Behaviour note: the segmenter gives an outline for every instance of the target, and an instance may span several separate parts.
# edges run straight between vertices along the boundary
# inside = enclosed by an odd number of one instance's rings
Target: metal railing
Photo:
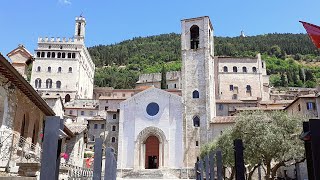
[[[92,169],[84,168],[68,164],[64,163],[61,163],[60,165],[60,169],[66,168],[68,171],[68,180],[91,180],[93,176],[93,172]]]

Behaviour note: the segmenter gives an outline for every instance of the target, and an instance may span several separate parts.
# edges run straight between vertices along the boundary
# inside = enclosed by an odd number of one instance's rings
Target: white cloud
[[[72,5],[71,0],[59,0],[59,3],[66,5],[71,5],[71,3]]]

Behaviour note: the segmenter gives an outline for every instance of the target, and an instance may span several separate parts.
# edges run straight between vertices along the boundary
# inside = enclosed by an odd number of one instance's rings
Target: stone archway
[[[161,169],[162,168],[167,166],[168,160],[168,143],[165,135],[163,131],[160,129],[156,127],[147,127],[140,132],[135,142],[135,152],[134,165],[134,169],[145,169],[149,167],[146,167],[147,162],[146,155],[147,157],[146,150],[146,144],[147,140],[151,137],[157,138],[158,142],[158,154],[156,154],[157,158],[157,168]]]

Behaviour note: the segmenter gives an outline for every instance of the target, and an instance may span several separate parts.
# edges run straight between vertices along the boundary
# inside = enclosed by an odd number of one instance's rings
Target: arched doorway
[[[135,149],[134,168],[137,169],[147,169],[154,168],[161,169],[167,167],[168,161],[168,142],[164,133],[162,130],[156,127],[148,127],[144,129],[139,133],[135,142]],[[150,165],[152,161],[157,166],[149,166],[149,156],[151,156],[150,159]]]
[[[145,144],[146,149],[145,152],[145,169],[158,169],[159,165],[159,139],[155,136],[150,136],[146,139]]]

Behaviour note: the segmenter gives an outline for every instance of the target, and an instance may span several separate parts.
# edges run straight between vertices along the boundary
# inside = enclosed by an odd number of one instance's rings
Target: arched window
[[[74,60],[75,56],[75,53],[72,53],[72,57]]]
[[[115,114],[113,114],[113,119],[116,119],[117,117],[117,115]]]
[[[194,90],[192,94],[193,98],[199,98],[199,93],[196,89],[195,92]]]
[[[253,67],[252,70],[255,74],[257,72],[257,68],[255,67]]]
[[[70,58],[71,58],[71,53],[68,53],[67,57]]]
[[[47,79],[46,82],[46,88],[52,88],[52,80],[51,79]]]
[[[199,27],[197,25],[193,25],[190,29],[190,39],[191,49],[198,49],[199,45]]]
[[[193,119],[193,125],[196,127],[200,127],[200,118],[197,116],[196,115]]]
[[[70,102],[70,95],[68,93],[65,97],[65,103]]]
[[[47,70],[49,71],[47,72],[51,72],[51,67],[49,66]]]
[[[60,89],[61,87],[61,81],[56,81],[56,88]]]
[[[115,143],[116,142],[116,138],[114,137],[112,137],[111,140],[112,143]]]
[[[62,56],[62,58],[65,58],[65,54],[66,55],[63,51]]]
[[[51,52],[47,52],[47,58],[50,58],[51,56]]]
[[[45,52],[41,52],[41,57],[45,57]]]
[[[223,69],[224,72],[228,72],[228,67],[226,66],[224,66]]]
[[[251,91],[251,86],[249,85],[246,86],[246,91]]]
[[[112,126],[112,131],[116,131],[116,126]]]
[[[233,72],[237,72],[237,67],[235,65],[233,68]]]
[[[37,68],[38,73],[39,72],[41,71],[41,67],[39,65]]]
[[[52,52],[52,58],[55,58],[55,52]]]
[[[242,71],[245,73],[247,73],[247,69],[244,65],[244,67],[242,67]]]
[[[37,57],[40,57],[41,53],[39,52],[37,52]]]
[[[57,54],[57,58],[61,58],[61,53],[60,52]]]
[[[37,88],[41,88],[41,79],[39,78],[38,77],[35,81],[35,87]]]
[[[61,67],[58,67],[58,73],[61,73],[62,69]]]
[[[78,26],[77,29],[78,27],[77,34],[79,37],[81,34],[81,23],[78,23]]]
[[[72,67],[69,67],[69,73],[72,73]]]

